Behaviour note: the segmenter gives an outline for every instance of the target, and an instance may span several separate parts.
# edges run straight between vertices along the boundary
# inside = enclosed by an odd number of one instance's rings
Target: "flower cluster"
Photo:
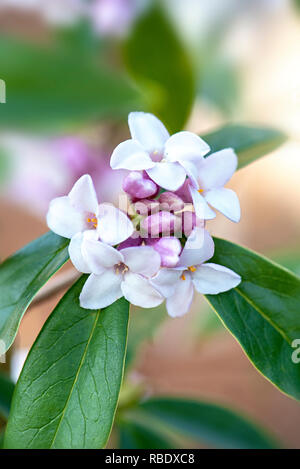
[[[135,111],[128,116],[131,139],[119,144],[113,152],[111,158],[111,169],[124,169],[129,171],[123,182],[123,188],[129,202],[125,211],[106,203],[99,204],[91,177],[87,175],[81,177],[67,196],[54,199],[50,205],[47,217],[48,227],[57,234],[71,239],[69,250],[71,261],[80,272],[90,274],[80,295],[80,306],[89,309],[99,309],[107,306],[123,296],[134,305],[149,308],[157,306],[165,300],[168,313],[173,317],[181,316],[189,310],[195,289],[202,294],[217,294],[235,287],[242,281],[238,274],[223,266],[207,262],[214,254],[214,242],[205,227],[206,221],[215,218],[215,208],[233,221],[238,222],[240,218],[240,208],[238,198],[232,190],[224,187],[237,168],[237,157],[232,149],[225,149],[205,157],[210,151],[209,145],[192,132],[183,131],[170,136],[166,128],[154,115]]]

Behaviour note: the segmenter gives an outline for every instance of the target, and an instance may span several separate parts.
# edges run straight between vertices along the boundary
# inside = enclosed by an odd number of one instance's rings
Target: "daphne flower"
[[[231,270],[223,266],[212,263],[204,263],[214,255],[214,243],[207,231],[202,228],[195,228],[188,239],[184,248],[180,256],[178,264],[174,269],[162,268],[158,274],[150,281],[166,299],[166,305],[168,313],[171,317],[176,317],[181,316],[187,313],[191,305],[195,288],[199,293],[206,294],[216,294],[227,291],[237,286],[241,281],[241,277]],[[195,248],[198,242],[195,238],[204,238],[200,248]]]
[[[179,132],[170,137],[169,133],[161,121],[151,114],[140,112],[133,112],[129,114],[128,122],[131,135],[131,139],[119,144],[114,151],[111,158],[111,167],[114,169],[126,169],[132,171],[145,170],[151,179],[161,187],[170,191],[174,191],[183,185],[187,175],[195,181],[198,175],[197,168],[197,164],[202,160],[204,155],[209,152],[210,148],[202,139],[195,134],[185,131]]]
[[[80,297],[80,304],[83,308],[92,309],[104,308],[123,296],[132,304],[146,308],[154,307],[162,303],[164,299],[162,295],[149,283],[149,278],[155,275],[158,271],[160,267],[160,255],[152,248],[147,246],[131,247],[119,250],[97,240],[93,232],[85,232],[84,234],[78,233],[72,240],[70,244],[69,251],[71,260],[78,270],[85,273],[91,273],[83,288]]]
[[[224,187],[237,169],[238,159],[233,149],[229,148],[214,153],[198,162],[197,167],[198,174],[197,179],[190,179],[186,184],[193,202],[196,213],[199,217],[206,219],[211,219],[216,216],[215,212],[208,206],[210,205],[225,215],[226,217],[235,222],[239,222],[240,218],[240,206],[238,198],[236,194],[233,190]]]
[[[118,244],[128,238],[133,232],[133,226],[126,214],[109,204],[98,204],[96,193],[91,177],[88,175],[84,175],[77,181],[68,195],[56,198],[51,201],[47,217],[47,224],[52,231],[61,236],[68,238],[72,238],[75,234],[83,232],[87,230],[93,230],[102,241],[112,245]]]

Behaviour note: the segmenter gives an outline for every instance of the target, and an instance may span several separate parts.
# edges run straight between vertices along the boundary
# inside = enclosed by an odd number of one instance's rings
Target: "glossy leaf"
[[[229,147],[234,149],[238,155],[239,163],[239,169],[249,164],[259,158],[271,152],[280,146],[286,139],[285,135],[283,133],[273,129],[261,127],[252,127],[232,124],[221,128],[202,136],[202,138],[210,145],[212,153]]]
[[[0,373],[0,415],[6,419],[8,418],[9,414],[12,397],[14,389],[14,384],[9,378],[9,377],[2,373]]]
[[[86,119],[94,119],[104,117],[126,115],[129,111],[138,107],[140,102],[139,95],[123,77],[107,69],[96,54],[92,57],[88,54],[84,54],[77,48],[64,47],[59,44],[55,46],[38,45],[6,37],[1,37],[0,50],[1,76],[8,85],[6,104],[0,107],[0,120],[1,126],[13,126],[42,128],[48,130],[66,128],[73,124],[86,123]]]
[[[189,57],[163,12],[158,6],[154,6],[137,21],[124,47],[124,59],[128,70],[145,94],[148,100],[148,110],[158,116],[165,124],[172,133],[181,130],[189,115],[195,96],[195,80],[193,68]]]
[[[68,248],[69,240],[56,235],[49,231],[48,233],[37,239],[26,246],[5,261],[0,266],[0,340],[4,341],[6,351],[10,347],[16,335],[21,320],[26,310],[38,291],[48,280],[68,259]]]
[[[132,418],[144,419],[165,427],[166,430],[172,430],[176,433],[189,438],[198,443],[207,444],[211,446],[225,448],[270,448],[274,446],[274,442],[258,427],[242,416],[226,408],[211,403],[167,397],[150,399],[140,404],[136,410],[136,417],[132,413]]]
[[[236,289],[217,295],[207,295],[207,299],[225,325],[238,341],[251,361],[260,372],[283,392],[295,398],[300,400],[300,365],[293,363],[292,358],[293,349],[289,343],[299,330],[300,301],[299,292],[299,279],[284,269],[246,249],[223,240],[215,239],[216,251],[213,261],[230,268],[241,274],[243,281]]]
[[[129,305],[124,297],[106,309],[93,311],[80,308],[78,298],[87,276],[82,276],[79,280],[66,294],[55,309],[46,323],[32,348],[26,361],[17,385],[13,400],[5,438],[5,448],[90,448],[95,449],[104,447],[109,436],[114,417],[123,375],[127,333]]]
[[[147,426],[140,423],[132,422],[122,422],[119,428],[120,449],[170,449],[174,447],[171,442],[157,431],[148,428]]]

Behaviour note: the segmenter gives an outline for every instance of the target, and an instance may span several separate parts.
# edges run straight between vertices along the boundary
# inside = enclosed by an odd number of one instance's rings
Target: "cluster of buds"
[[[211,150],[205,141],[193,133],[184,131],[170,136],[163,124],[152,114],[137,112],[129,114],[129,127],[132,138],[118,145],[111,156],[111,169],[124,169],[129,171],[123,182],[123,188],[130,202],[125,212],[105,202],[99,205],[91,177],[87,175],[81,177],[67,196],[54,199],[50,205],[47,217],[48,226],[57,234],[71,239],[69,250],[71,260],[76,268],[81,272],[90,274],[80,295],[80,306],[89,309],[99,309],[107,306],[123,296],[134,305],[149,308],[157,306],[165,300],[168,313],[173,317],[181,316],[189,310],[195,289],[202,294],[217,294],[235,287],[242,281],[239,275],[226,267],[207,262],[214,254],[214,242],[205,226],[206,220],[212,220],[216,215],[213,208],[218,210],[233,221],[238,222],[240,217],[240,208],[238,198],[232,190],[224,187],[237,168],[237,157],[232,149],[226,149],[205,157]]]

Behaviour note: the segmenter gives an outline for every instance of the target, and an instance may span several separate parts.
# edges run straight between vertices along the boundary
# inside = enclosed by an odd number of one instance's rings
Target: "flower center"
[[[200,194],[204,192],[204,189],[200,189],[199,188],[198,193],[200,193]]]
[[[152,161],[157,162],[162,162],[164,158],[163,157],[160,151],[158,150],[154,150],[151,155],[151,157]]]
[[[129,269],[127,265],[122,262],[120,262],[114,266],[115,273],[118,275],[120,274],[122,275],[129,271]]]
[[[192,272],[195,272],[197,270],[195,266],[191,266],[187,268],[189,269],[188,270]]]
[[[98,221],[96,217],[88,217],[86,220],[89,225],[92,225],[92,227],[97,228],[98,224]]]

